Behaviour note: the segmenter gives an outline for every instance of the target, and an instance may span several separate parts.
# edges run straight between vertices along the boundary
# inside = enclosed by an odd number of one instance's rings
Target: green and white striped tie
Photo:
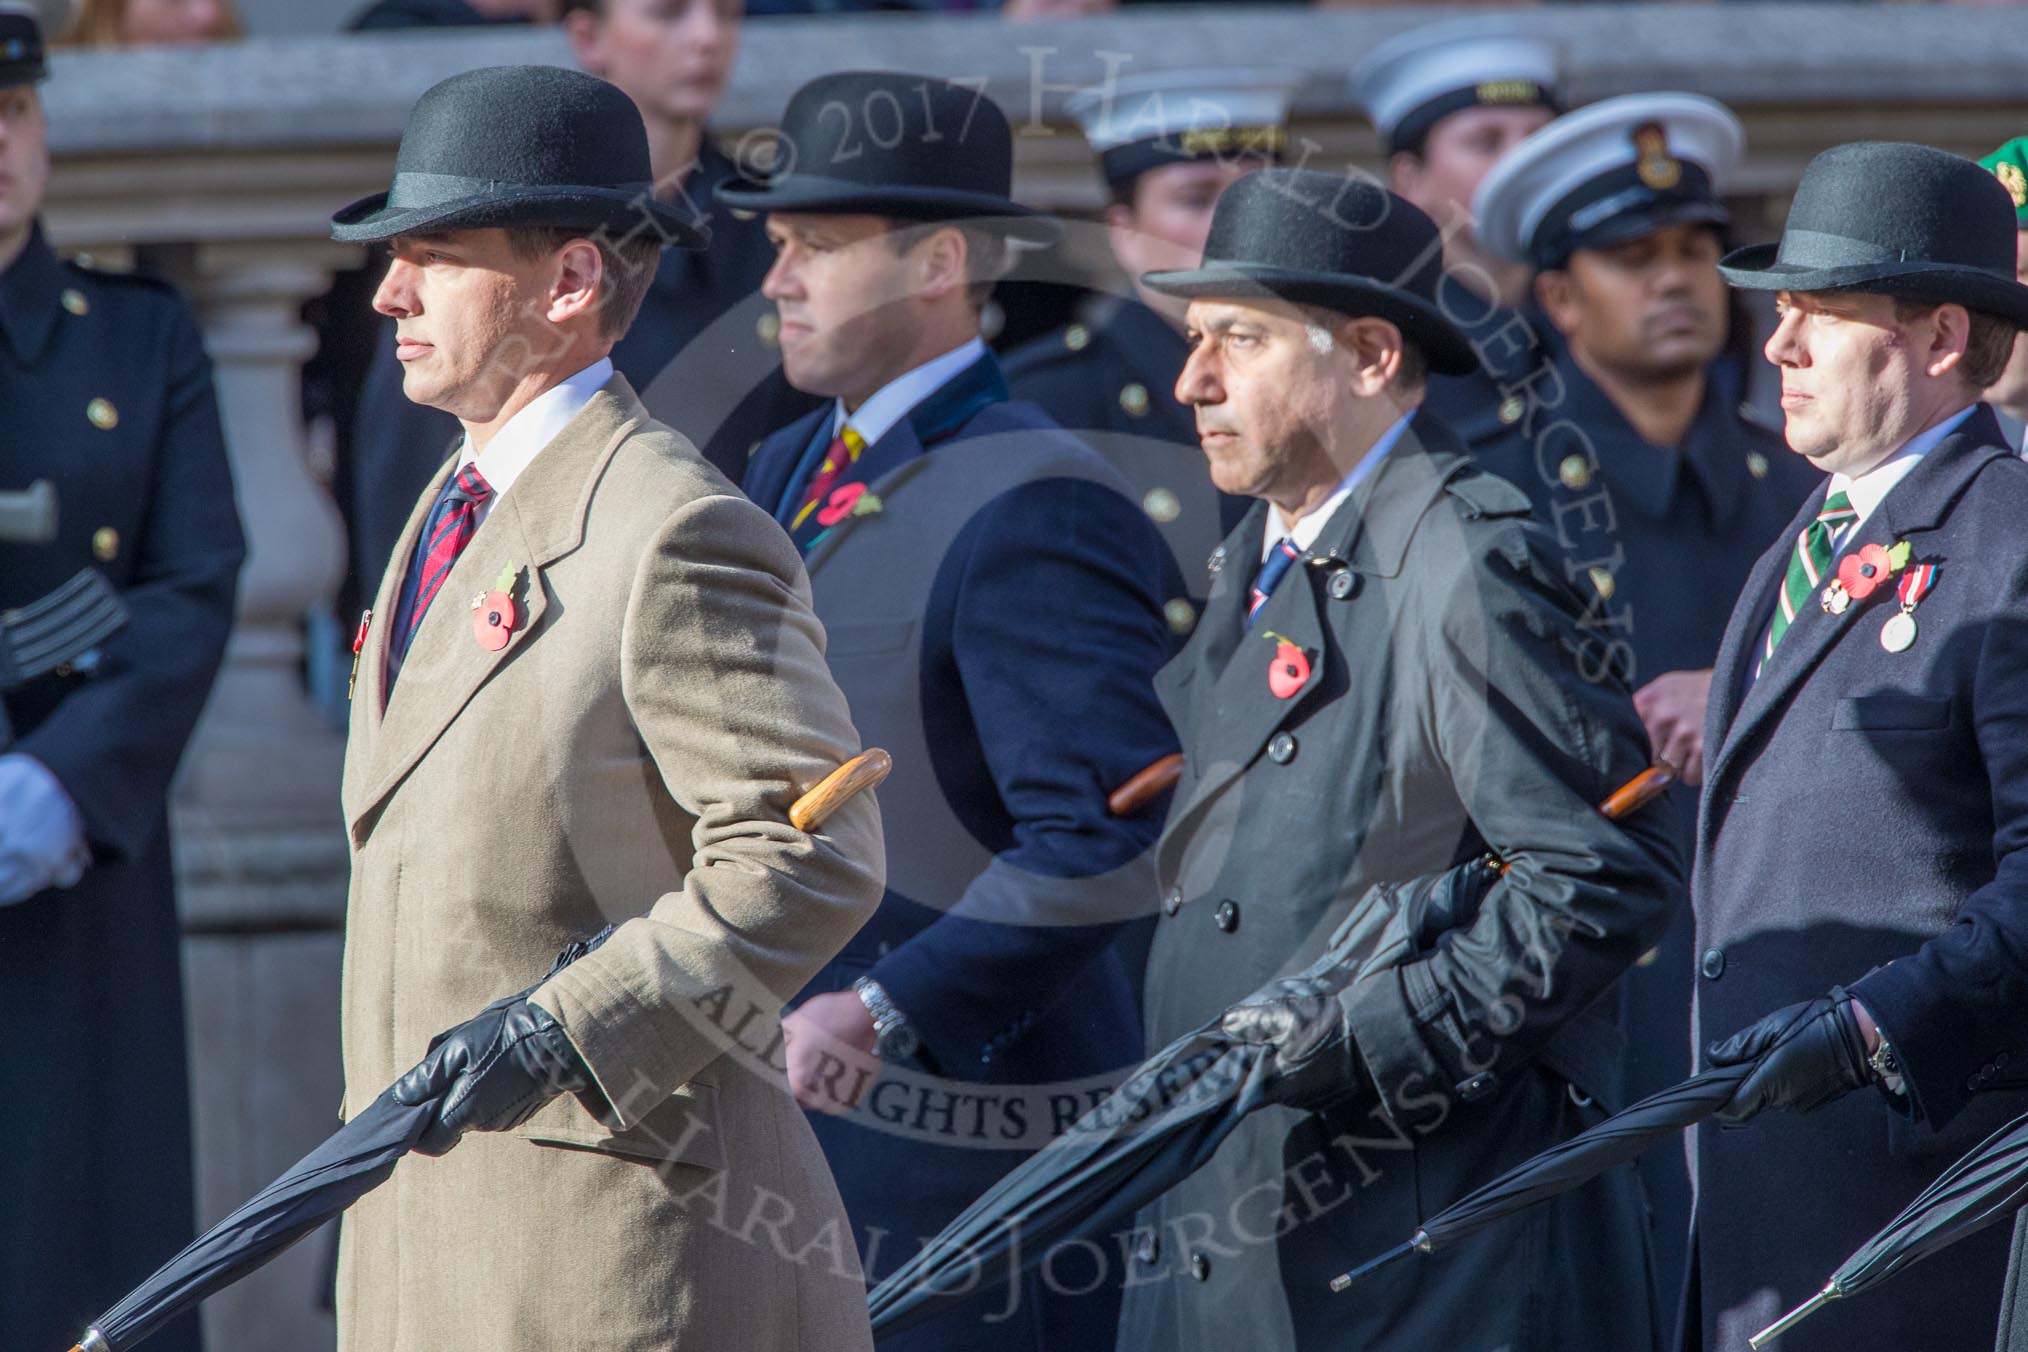
[[[1756,671],[1757,677],[1798,614],[1831,570],[1834,536],[1858,518],[1845,492],[1830,494],[1815,519],[1798,534],[1795,549],[1782,584],[1763,654]]]

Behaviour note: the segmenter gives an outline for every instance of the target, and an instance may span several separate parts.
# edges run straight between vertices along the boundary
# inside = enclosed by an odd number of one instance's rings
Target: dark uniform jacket
[[[688,436],[721,472],[738,484],[749,453],[763,435],[811,408],[814,401],[793,391],[780,371],[773,307],[758,292],[774,255],[760,222],[719,208],[710,212],[711,246],[703,251],[667,249],[636,320],[610,353],[617,372],[627,377],[651,415]],[[411,402],[403,393],[401,366],[394,353],[393,321],[387,320],[362,389],[353,437],[353,532],[357,575],[368,589],[381,575],[415,500],[457,444],[461,429],[452,414]],[[711,205],[713,186],[733,174],[732,162],[706,138],[698,168],[682,187],[694,209]]]
[[[60,537],[50,546],[0,545],[0,613],[41,598],[87,566],[96,566],[121,591],[132,618],[91,660],[59,669],[3,696],[17,751],[38,759],[59,781],[81,814],[94,863],[76,888],[47,891],[0,911],[0,1077],[20,1090],[0,1137],[0,1347],[68,1347],[85,1325],[191,1238],[193,1195],[179,944],[165,805],[171,778],[206,697],[231,623],[243,542],[207,357],[190,311],[166,284],[99,273],[59,261],[38,231],[0,281],[0,488],[14,492],[47,478],[59,492]],[[195,1318],[157,1340],[170,1349],[197,1347]]]
[[[1797,534],[1821,507],[1820,487],[1755,567],[1724,639],[1713,684],[1693,890],[1700,957],[1696,1033],[1700,1044],[1723,1037],[1772,1010],[1843,984],[1871,1011],[1905,1067],[1911,1092],[1904,1112],[1863,1090],[1804,1117],[1771,1112],[1741,1129],[1699,1128],[1695,1141],[1697,1279],[1687,1322],[1692,1345],[1716,1352],[1744,1352],[1748,1335],[1816,1292],[1839,1263],[1959,1155],[2028,1106],[2028,966],[2028,660],[2028,468],[2003,445],[1991,411],[1981,406],[1886,495],[1846,548],[1908,541],[1914,562],[1937,565],[1934,588],[1916,609],[1917,639],[1904,652],[1886,652],[1879,636],[1899,605],[1890,586],[1834,615],[1807,603],[1758,678],[1748,683]],[[1783,1352],[1863,1347],[1948,1352],[1991,1347],[2005,1268],[2008,1232],[1998,1226],[1864,1298],[1834,1303],[1782,1340]]]
[[[1473,344],[1481,365],[1467,374],[1429,376],[1424,408],[1444,420],[1467,448],[1476,451],[1490,441],[1507,436],[1534,401],[1554,398],[1553,378],[1546,368],[1564,348],[1559,334],[1533,302],[1511,307],[1487,301],[1447,273],[1439,284],[1439,302],[1445,312]]]
[[[1524,490],[1560,548],[1565,576],[1587,603],[1581,622],[1586,668],[1609,665],[1635,690],[1667,672],[1709,670],[1748,572],[1822,477],[1739,397],[1734,363],[1712,362],[1702,403],[1681,445],[1667,448],[1647,442],[1563,346],[1558,346],[1522,417],[1473,448],[1482,464]],[[1689,1013],[1695,965],[1691,919],[1686,907],[1659,946],[1630,973],[1624,990],[1629,1051],[1623,1091],[1631,1100],[1680,1081],[1690,1072]],[[1659,1149],[1640,1160],[1652,1204],[1659,1296],[1671,1305],[1680,1295],[1689,1223],[1689,1184],[1683,1152]],[[1687,854],[1695,825],[1696,789],[1678,785],[1653,811],[1673,814]]]
[[[1270,1108],[1246,1120],[1206,1167],[1141,1216],[1118,1348],[1495,1352],[1649,1348],[1654,1337],[1638,1186],[1624,1170],[1432,1259],[1397,1262],[1342,1298],[1327,1292],[1328,1277],[1411,1236],[1421,1219],[1528,1156],[1597,1121],[1621,1051],[1606,995],[1623,970],[1658,937],[1683,898],[1683,863],[1666,824],[1642,815],[1614,825],[1593,806],[1649,762],[1625,686],[1608,672],[1587,681],[1576,669],[1579,605],[1517,488],[1479,471],[1441,421],[1422,413],[1360,486],[1248,627],[1243,619],[1269,509],[1259,505],[1224,544],[1203,622],[1157,683],[1189,761],[1156,856],[1165,896],[1147,982],[1149,1044],[1167,1043],[1273,978],[1305,966],[1371,885],[1434,873],[1493,849],[1513,864],[1475,914],[1348,1000],[1369,1089],[1324,1115]],[[1283,643],[1300,650],[1307,673],[1294,688],[1268,680]]]
[[[1127,482],[1132,496],[1156,525],[1165,548],[1162,556],[1164,613],[1179,643],[1193,629],[1207,586],[1202,563],[1251,506],[1247,499],[1221,493],[1213,486],[1197,435],[1193,410],[1176,399],[1174,389],[1189,353],[1183,335],[1146,304],[1124,297],[1102,297],[1088,304],[1079,322],[1018,349],[1005,361],[1008,384],[1015,397],[1038,404],[1052,419],[1090,444]]]
[[[879,1279],[1076,1113],[1141,1050],[1125,970],[1111,943],[1115,922],[1150,909],[1153,886],[1146,856],[1159,827],[1160,807],[1125,821],[1108,813],[1106,795],[1176,745],[1151,684],[1167,650],[1149,522],[1104,464],[1030,405],[1009,402],[996,361],[987,355],[937,390],[863,453],[831,495],[863,492],[857,513],[820,513],[791,534],[803,548],[831,665],[864,744],[889,749],[896,766],[880,791],[889,878],[879,911],[808,991],[842,991],[863,974],[878,979],[924,1041],[920,1064],[888,1069],[856,1118],[814,1117],[872,1278]],[[1007,1303],[999,1294],[881,1343],[887,1351],[977,1345],[1009,1350],[1105,1347],[1111,1339],[1117,1296],[1039,1299],[1031,1282],[1011,1320],[982,1323]],[[829,406],[771,436],[755,455],[746,488],[758,504],[792,522],[816,460],[833,435]]]

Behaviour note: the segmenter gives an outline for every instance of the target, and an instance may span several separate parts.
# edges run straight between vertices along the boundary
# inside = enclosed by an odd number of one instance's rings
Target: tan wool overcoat
[[[832,1176],[780,1073],[779,1006],[846,943],[882,895],[882,838],[873,798],[862,794],[809,834],[786,819],[793,798],[859,749],[845,703],[829,674],[803,568],[787,537],[614,377],[498,498],[427,612],[389,694],[385,656],[396,592],[442,474],[417,507],[380,590],[359,662],[343,790],[352,857],[342,1016],[347,1107],[357,1111],[424,1055],[432,1036],[542,978],[559,949],[610,921],[622,922],[610,941],[545,983],[534,999],[559,1019],[594,1074],[598,1092],[557,1099],[514,1132],[469,1135],[443,1158],[411,1157],[347,1215],[340,1244],[339,1339],[342,1352],[622,1352],[870,1349],[863,1280]],[[504,647],[489,651],[474,630],[473,601],[497,586],[512,590],[518,622]]]

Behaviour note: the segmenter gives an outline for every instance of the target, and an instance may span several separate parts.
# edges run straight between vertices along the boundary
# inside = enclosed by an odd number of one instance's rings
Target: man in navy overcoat
[[[2028,1105],[2028,598],[2028,467],[2010,452],[1980,392],[1998,376],[2028,315],[2028,289],[2014,279],[2014,216],[2006,190],[1975,164],[1924,146],[1862,142],[1826,150],[1806,169],[1780,243],[1735,251],[1722,266],[1733,285],[1777,292],[1780,321],[1765,350],[1781,371],[1787,444],[1829,476],[1751,573],[1720,650],[1711,689],[1694,887],[1699,973],[1695,1030],[1716,1063],[1762,1058],[1726,1115],[1694,1137],[1695,1230],[1686,1345],[1744,1352],[1750,1335],[1818,1290],[1836,1266],[1957,1156]],[[1836,1303],[1781,1341],[1782,1352],[1869,1348],[1964,1352],[1991,1347],[2008,1245],[1999,1226],[1865,1298]]]
[[[824,407],[763,441],[743,485],[803,550],[831,664],[864,742],[893,752],[896,768],[881,790],[889,885],[879,911],[784,1021],[791,1084],[809,1108],[841,1188],[869,1276],[877,1281],[1083,1107],[1140,1049],[1130,989],[1112,938],[1117,921],[1153,910],[1152,878],[1142,861],[1159,827],[1159,803],[1126,817],[1108,810],[1108,793],[1176,746],[1151,684],[1169,646],[1160,604],[1160,540],[1116,472],[1031,405],[1014,403],[978,332],[978,310],[1013,241],[1045,242],[1054,225],[1011,202],[1011,134],[999,109],[972,90],[919,76],[855,73],[820,78],[793,95],[783,121],[786,168],[765,183],[719,189],[721,204],[764,213],[778,256],[762,290],[779,308],[785,370],[798,389],[829,396]],[[880,1344],[885,1352],[981,1345],[1018,1352],[1109,1347],[1117,1300],[1118,1265],[1059,1264],[1008,1296],[992,1295]]]

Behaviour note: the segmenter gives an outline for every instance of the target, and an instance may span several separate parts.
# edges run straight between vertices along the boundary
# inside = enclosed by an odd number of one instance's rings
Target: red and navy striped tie
[[[418,626],[462,551],[478,529],[480,508],[493,496],[493,489],[472,462],[461,467],[445,490],[427,523],[411,568],[405,593],[390,640],[390,681],[406,655]]]
[[[1291,539],[1284,537],[1263,561],[1252,589],[1247,618],[1249,626],[1265,605],[1277,586],[1293,564],[1300,558],[1300,552]]]

